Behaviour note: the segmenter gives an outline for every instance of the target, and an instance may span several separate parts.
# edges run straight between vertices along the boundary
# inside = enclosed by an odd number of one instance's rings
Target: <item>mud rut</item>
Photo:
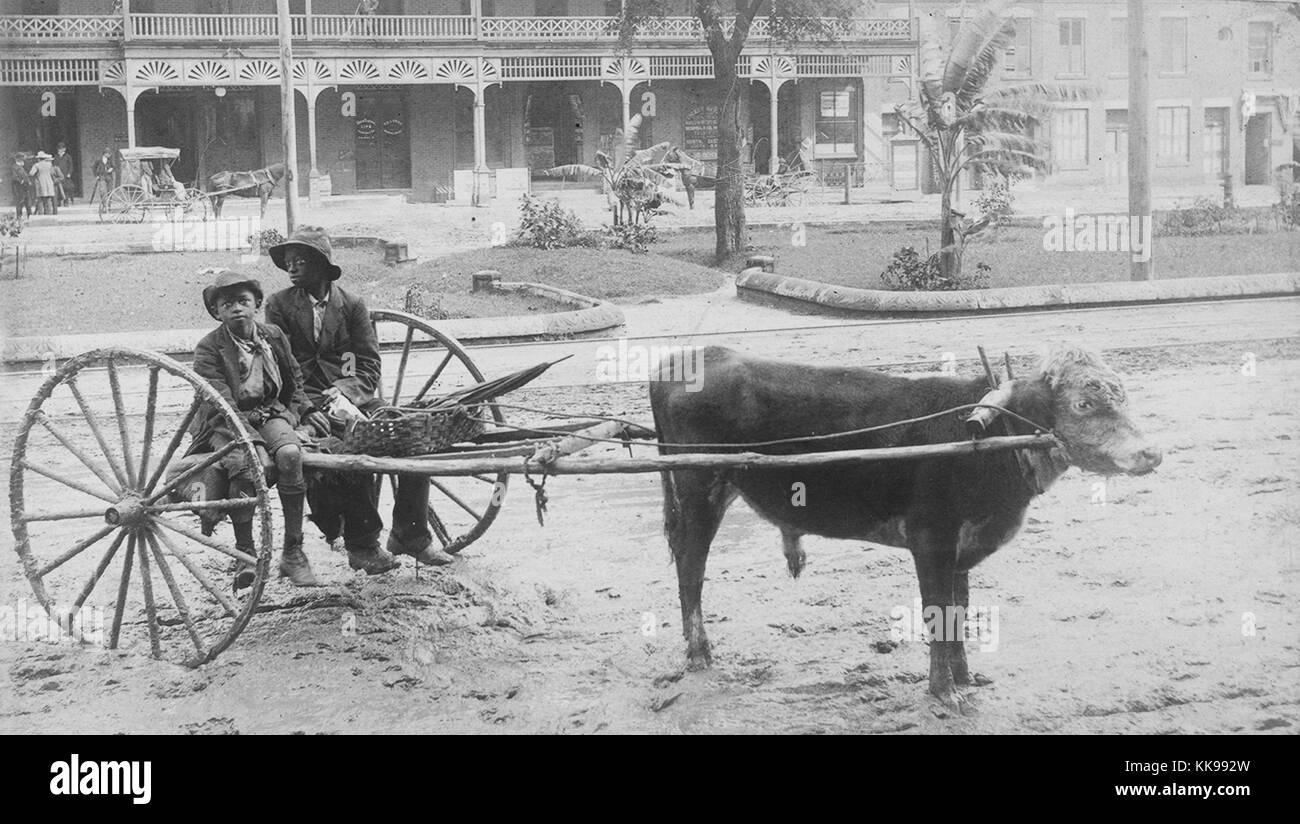
[[[257,615],[232,649],[199,671],[151,661],[139,647],[118,652],[25,640],[9,626],[0,645],[0,732],[741,732],[1295,732],[1300,723],[1300,644],[1296,546],[1300,536],[1300,344],[1292,340],[1255,344],[1256,376],[1240,374],[1240,353],[1213,346],[1115,352],[1110,361],[1126,375],[1137,420],[1167,451],[1157,475],[1107,481],[1101,504],[1095,478],[1073,470],[1032,507],[1022,535],[972,574],[972,603],[998,609],[997,650],[971,653],[972,668],[994,681],[973,691],[976,712],[956,717],[926,696],[926,647],[916,641],[893,642],[891,609],[910,610],[918,593],[910,557],[904,551],[807,538],[808,566],[800,581],[788,579],[777,533],[738,502],[727,516],[711,555],[704,602],[716,659],[710,673],[684,673],[675,577],[660,528],[658,477],[651,475],[551,479],[548,525],[538,528],[527,486],[513,484],[500,519],[453,567],[364,579],[312,534],[306,549],[326,587],[311,591],[270,582]],[[618,385],[533,391],[521,403],[648,418],[643,386]],[[32,599],[11,552],[0,566],[0,606],[17,607]]]

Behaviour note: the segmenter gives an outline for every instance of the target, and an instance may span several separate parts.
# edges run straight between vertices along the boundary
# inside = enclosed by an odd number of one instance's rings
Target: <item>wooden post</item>
[[[1128,153],[1129,210],[1131,227],[1134,219],[1144,234],[1145,255],[1131,255],[1131,281],[1148,281],[1151,276],[1152,217],[1150,179],[1151,154],[1149,137],[1150,107],[1149,72],[1149,53],[1146,41],[1145,0],[1128,0],[1128,62],[1129,81],[1128,98],[1129,138]]]
[[[277,0],[281,85],[281,127],[285,162],[285,203],[287,235],[292,235],[296,227],[298,210],[295,103],[292,72],[291,22],[288,0]]]

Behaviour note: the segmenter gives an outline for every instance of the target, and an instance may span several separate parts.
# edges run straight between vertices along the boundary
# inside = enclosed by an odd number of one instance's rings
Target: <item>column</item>
[[[775,174],[780,171],[778,145],[778,107],[779,85],[775,79],[768,83],[770,92],[770,113],[769,168],[769,174]]]
[[[480,85],[476,91],[473,113],[475,165],[473,172],[474,183],[473,188],[473,206],[486,206],[490,198],[490,181],[486,158],[485,111],[485,97],[486,89]]]
[[[136,147],[136,136],[135,115],[134,108],[138,94],[130,87],[128,79],[128,84],[125,90],[127,125],[127,147],[132,148]]]
[[[631,127],[631,95],[634,83],[628,80],[622,80],[619,84],[622,102],[623,138],[620,145],[615,148],[615,164],[621,164],[629,154],[628,147],[628,137]]]

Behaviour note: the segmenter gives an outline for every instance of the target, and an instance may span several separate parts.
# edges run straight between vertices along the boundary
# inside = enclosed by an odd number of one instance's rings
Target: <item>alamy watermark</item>
[[[60,616],[57,620],[36,602],[22,599],[12,605],[6,604],[0,605],[0,642],[35,641],[57,644],[64,640],[77,641],[101,646],[105,644],[103,607],[95,606],[84,607],[71,615],[64,605],[53,604],[52,615]]]
[[[702,347],[666,345],[662,346],[633,344],[624,338],[619,340],[617,345],[602,345],[596,350],[595,381],[605,383],[663,381],[684,383],[687,392],[697,392],[703,387],[704,353]]]
[[[187,218],[155,222],[151,244],[154,251],[184,252],[189,251],[235,251],[246,252],[254,249],[250,237],[261,232],[263,222],[257,216],[234,216],[202,220]]]
[[[1153,230],[1151,215],[1101,214],[1076,215],[1074,210],[1066,208],[1064,215],[1049,215],[1043,218],[1043,250],[1055,252],[1129,252],[1136,263],[1150,261]]]
[[[932,605],[924,608],[920,597],[914,599],[912,609],[899,605],[890,610],[890,616],[894,621],[890,631],[891,640],[898,642],[907,641],[978,641],[978,649],[982,652],[992,652],[997,650],[999,643],[999,611],[997,606],[982,605],[954,606],[944,606]]]

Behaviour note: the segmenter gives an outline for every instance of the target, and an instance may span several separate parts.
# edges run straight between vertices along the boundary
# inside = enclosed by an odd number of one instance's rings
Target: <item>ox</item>
[[[1125,391],[1119,377],[1093,353],[1071,348],[1046,356],[1033,376],[1004,384],[1004,407],[1052,431],[1064,447],[863,463],[827,464],[816,468],[748,470],[688,469],[663,471],[665,529],[676,567],[689,668],[703,669],[712,663],[702,615],[701,598],[708,551],[724,513],[737,495],[780,530],[789,571],[796,578],[806,562],[799,538],[806,533],[910,549],[916,567],[930,642],[929,692],[954,707],[963,700],[959,687],[972,683],[964,645],[969,570],[1016,535],[1030,502],[1071,465],[1102,474],[1145,474],[1162,461],[1127,416]],[[743,444],[859,430],[979,402],[988,390],[984,380],[934,376],[913,379],[849,367],[817,367],[753,358],[719,346],[704,349],[699,384],[688,391],[679,364],[664,362],[649,392],[661,453],[739,451],[739,447],[676,447],[672,444]],[[901,427],[825,440],[766,446],[754,450],[771,455],[954,442],[967,439],[962,415],[952,414]],[[1014,434],[1031,434],[1033,427],[1003,415]],[[956,631],[945,633],[942,624],[956,615]]]
[[[264,217],[270,195],[285,174],[285,164],[276,163],[259,170],[237,172],[223,171],[210,176],[207,182],[207,193],[224,192],[224,194],[213,196],[212,203],[215,217],[220,218],[223,204],[226,197],[233,196],[248,198],[258,197],[260,201],[260,217]]]

